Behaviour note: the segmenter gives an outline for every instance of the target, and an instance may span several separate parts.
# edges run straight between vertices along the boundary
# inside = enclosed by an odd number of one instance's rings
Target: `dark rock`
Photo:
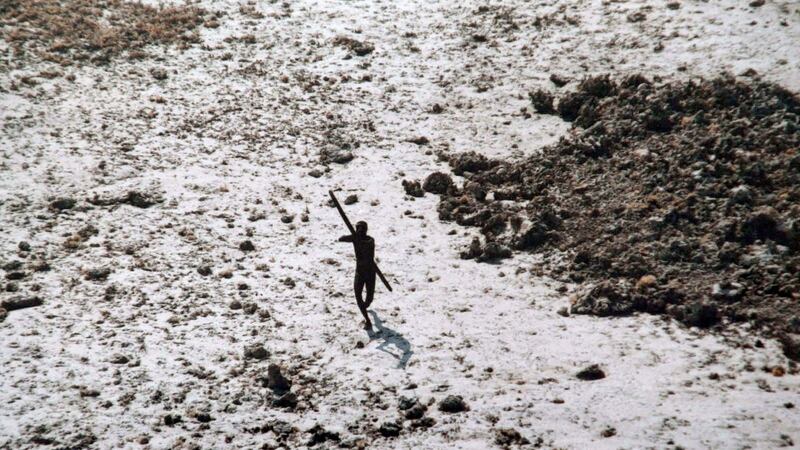
[[[449,163],[452,168],[455,175],[463,175],[467,172],[475,174],[480,173],[497,165],[496,161],[489,160],[486,156],[470,151],[453,156],[449,159]]]
[[[467,250],[461,253],[460,256],[461,259],[472,259],[480,257],[482,255],[483,249],[479,238],[475,237],[472,240],[470,245]]]
[[[241,242],[239,246],[239,249],[244,252],[248,252],[255,251],[255,247],[251,240],[246,240],[242,242]]]
[[[553,106],[554,98],[552,94],[546,91],[539,89],[540,90],[533,91],[529,93],[529,97],[533,105],[536,112],[543,114],[551,114],[556,111]]]
[[[483,247],[482,254],[478,257],[478,261],[495,261],[512,257],[512,251],[507,247],[503,245],[496,242],[489,242]]]
[[[514,445],[525,445],[531,443],[528,439],[523,437],[518,431],[512,428],[500,428],[495,431],[495,443],[500,446],[504,447]]]
[[[605,438],[609,438],[615,436],[616,434],[616,429],[612,427],[607,427],[601,432],[601,436]]]
[[[588,95],[599,98],[603,98],[615,94],[617,86],[615,82],[607,75],[601,75],[597,76],[591,77],[582,80],[578,87],[578,90]]]
[[[436,424],[436,420],[431,417],[424,417],[417,420],[413,420],[410,424],[410,428],[417,429],[421,428],[426,429],[431,427]]]
[[[229,303],[229,308],[232,310],[237,310],[242,309],[242,305],[240,301],[236,300],[234,300]]]
[[[403,414],[406,419],[411,420],[419,419],[423,417],[427,411],[427,406],[420,403],[416,402],[413,406],[407,409]]]
[[[435,172],[427,176],[422,186],[423,190],[430,193],[442,195],[447,193],[453,186],[452,178],[448,175],[441,172]]]
[[[576,377],[580,380],[585,381],[593,381],[602,379],[606,377],[605,372],[597,364],[593,364],[576,373]]]
[[[340,442],[340,436],[338,432],[332,432],[324,429],[321,425],[318,424],[313,427],[307,431],[311,436],[308,442],[308,446],[313,446],[317,444],[323,443],[327,441]]]
[[[355,194],[350,194],[345,198],[343,204],[348,205],[354,204],[358,202],[358,196]]]
[[[60,211],[71,209],[77,204],[76,200],[69,198],[60,198],[50,203],[50,208]]]
[[[1,323],[7,318],[8,312],[5,308],[1,307],[0,308],[0,323]]]
[[[310,176],[314,178],[320,178],[323,174],[323,172],[321,170],[317,169],[313,169],[307,174]]]
[[[270,364],[268,367],[268,373],[266,381],[266,386],[278,395],[283,395],[291,389],[291,384],[287,378],[285,378],[281,372],[281,368],[276,364]]]
[[[127,364],[130,360],[126,355],[120,354],[114,354],[109,360],[110,363],[115,364]]]
[[[112,272],[112,270],[108,268],[94,268],[85,271],[84,276],[85,280],[96,281],[105,281]]]
[[[211,267],[207,265],[204,265],[197,268],[198,275],[199,274],[203,276],[208,276],[212,275],[212,271]]]
[[[23,252],[28,252],[32,249],[31,248],[30,244],[24,241],[22,241],[18,243],[18,249]]]
[[[469,407],[460,395],[449,395],[439,402],[438,406],[438,410],[443,412],[450,413],[458,413],[468,411]]]
[[[124,199],[119,203],[126,203],[132,206],[139,208],[145,209],[163,201],[161,197],[151,193],[147,193],[136,191],[129,191]]]
[[[793,361],[800,361],[800,336],[794,334],[786,333],[780,337],[780,341],[784,355]]]
[[[168,78],[168,74],[166,70],[162,68],[150,68],[150,73],[153,78],[157,80],[164,80]]]
[[[250,359],[263,360],[269,358],[269,352],[261,345],[257,344],[253,344],[245,347],[244,352],[244,359]]]
[[[338,36],[333,39],[333,44],[339,46],[344,47],[348,49],[357,56],[362,57],[367,55],[373,52],[375,48],[374,45],[366,41],[361,41],[345,36]]]
[[[580,110],[583,105],[590,97],[583,93],[567,93],[560,98],[557,105],[557,112],[562,119],[566,121],[574,121],[579,115]]]
[[[14,260],[4,264],[2,267],[3,270],[8,272],[15,271],[23,267],[23,262],[18,260]]]
[[[627,286],[609,281],[604,281],[583,292],[577,296],[571,308],[572,314],[587,314],[599,316],[618,316],[630,314],[634,311],[634,305],[630,296]]]
[[[298,402],[297,395],[291,392],[288,392],[275,398],[274,398],[272,402],[273,406],[284,408],[295,408]]]
[[[294,219],[294,215],[290,215],[286,214],[288,215],[282,215],[280,220],[281,220],[282,223],[287,224],[292,223]]]
[[[387,437],[394,437],[399,436],[402,429],[401,425],[395,422],[383,422],[379,428],[378,431],[382,436]]]
[[[719,312],[716,306],[711,304],[698,301],[689,305],[686,309],[684,313],[683,321],[690,326],[695,326],[701,328],[707,328],[719,322]]]
[[[419,137],[414,137],[407,140],[407,142],[409,142],[420,146],[429,144],[430,142],[428,138],[424,136],[417,136]]]
[[[170,426],[170,427],[182,422],[182,418],[180,415],[174,414],[167,414],[163,417],[163,421],[166,426]]]
[[[398,408],[401,410],[407,410],[409,409],[418,403],[418,399],[416,398],[401,396],[398,400]]]
[[[11,280],[20,280],[25,278],[27,273],[19,271],[15,271],[17,272],[10,272],[6,274],[6,279]]]
[[[414,180],[410,181],[406,180],[403,180],[402,183],[404,189],[407,194],[414,197],[424,197],[424,192],[419,181]]]
[[[32,307],[42,306],[43,302],[40,297],[16,297],[8,299],[1,301],[0,305],[4,310],[10,311]]]
[[[323,149],[320,153],[320,161],[324,164],[332,163],[343,164],[347,163],[354,159],[354,156],[352,152],[346,149],[333,146],[330,146]]]
[[[569,83],[569,79],[560,75],[553,73],[551,73],[549,77],[550,81],[558,87],[562,87]]]

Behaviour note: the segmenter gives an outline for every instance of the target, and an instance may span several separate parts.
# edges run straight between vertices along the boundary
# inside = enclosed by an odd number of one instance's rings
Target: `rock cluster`
[[[780,335],[800,333],[790,322],[800,312],[800,99],[777,85],[756,80],[744,82],[726,75],[714,79],[664,83],[654,82],[638,74],[617,80],[605,75],[582,80],[576,91],[553,96],[554,108],[549,108],[549,92],[530,93],[536,111],[552,111],[573,124],[571,130],[559,142],[522,161],[490,160],[474,153],[449,157],[454,174],[464,176],[463,186],[440,190],[439,218],[480,229],[484,243],[474,241],[461,256],[480,259],[489,248],[495,258],[511,256],[499,247],[544,253],[550,272],[571,282],[600,282],[576,298],[572,312],[606,315],[628,314],[637,311],[665,313],[694,326],[712,326],[722,318],[751,321]]]

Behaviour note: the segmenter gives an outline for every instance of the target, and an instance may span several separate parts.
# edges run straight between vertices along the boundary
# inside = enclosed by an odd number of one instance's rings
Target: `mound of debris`
[[[584,80],[576,92],[562,94],[551,108],[548,93],[536,92],[530,95],[538,111],[555,113],[573,124],[568,135],[538,154],[521,161],[490,161],[472,154],[451,157],[450,164],[465,179],[463,186],[440,191],[439,217],[465,226],[480,227],[485,243],[473,242],[462,257],[480,259],[485,251],[501,247],[544,253],[550,273],[577,283],[593,283],[585,292],[574,299],[573,312],[603,315],[620,315],[640,311],[668,314],[691,325],[710,327],[724,317],[765,326],[764,331],[784,337],[784,342],[798,342],[795,335],[800,329],[800,99],[781,87],[761,81],[741,82],[727,75],[715,79],[655,84],[639,74],[618,80],[605,75]],[[501,258],[510,253],[492,251]]]

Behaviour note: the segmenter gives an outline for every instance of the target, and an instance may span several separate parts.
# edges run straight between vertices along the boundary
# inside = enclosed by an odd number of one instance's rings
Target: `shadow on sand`
[[[384,326],[382,322],[375,311],[368,311],[371,315],[374,326],[377,330],[368,332],[369,336],[371,340],[382,340],[377,349],[387,353],[398,360],[398,368],[404,369],[413,353],[409,341],[401,334],[391,329]]]

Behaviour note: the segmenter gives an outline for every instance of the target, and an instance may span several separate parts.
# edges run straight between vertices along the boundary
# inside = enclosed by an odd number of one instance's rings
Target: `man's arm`
[[[352,235],[343,235],[345,236],[341,236],[338,240],[340,242],[353,242],[354,240],[354,236]]]

